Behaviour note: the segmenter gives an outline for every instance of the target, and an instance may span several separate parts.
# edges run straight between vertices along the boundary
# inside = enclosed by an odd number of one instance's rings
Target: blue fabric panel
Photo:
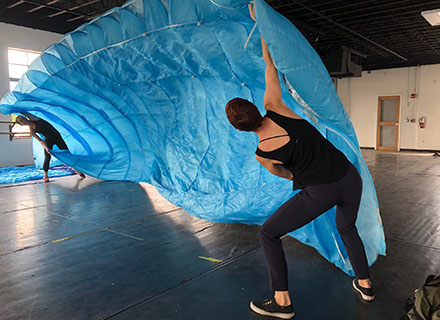
[[[6,184],[17,183],[32,180],[42,179],[44,175],[44,171],[31,165],[27,166],[19,167],[6,167],[0,168],[0,184]],[[58,165],[51,170],[50,169],[49,177],[59,177],[63,176],[72,175],[72,169],[65,166],[60,166]]]
[[[69,147],[69,151],[54,151],[54,155],[63,162],[97,178],[148,182],[154,185],[169,200],[196,217],[221,222],[261,224],[284,202],[295,194],[289,181],[273,176],[256,161],[254,153],[258,142],[256,135],[235,130],[228,122],[224,110],[227,101],[238,96],[254,102],[263,113],[265,63],[262,57],[260,35],[264,36],[280,74],[284,99],[289,107],[309,121],[328,139],[345,154],[361,173],[364,188],[357,226],[364,241],[370,265],[381,254],[385,254],[385,243],[374,185],[362,157],[353,127],[335,91],[330,78],[318,55],[294,26],[261,0],[256,0],[257,27],[250,18],[247,7],[249,1],[237,0],[133,0],[119,8],[115,8],[64,36],[62,40],[48,48],[31,66],[14,91],[6,95],[0,103],[1,113],[29,113],[49,121],[58,129]],[[349,274],[353,273],[334,221],[335,210],[333,209],[291,235],[316,249],[323,256]]]
[[[42,145],[40,144],[38,140],[34,139],[32,139],[33,158],[36,170],[37,169],[42,170],[45,156],[44,155],[44,149]],[[50,161],[49,168],[56,166],[62,165],[63,163],[59,160],[53,156],[52,156]],[[54,145],[54,149],[57,149],[56,145],[55,147]],[[26,177],[26,179],[22,181],[24,181],[28,180]],[[8,183],[10,182],[5,182]]]

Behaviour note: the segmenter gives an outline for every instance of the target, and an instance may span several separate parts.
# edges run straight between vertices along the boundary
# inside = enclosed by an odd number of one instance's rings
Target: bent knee
[[[274,239],[279,238],[285,234],[278,234],[280,233],[275,231],[271,224],[268,224],[266,223],[259,227],[259,237],[265,239]]]
[[[353,232],[357,232],[357,229],[355,224],[353,223],[354,224],[342,225],[337,225],[337,229],[339,233],[341,235],[349,233],[355,231]]]

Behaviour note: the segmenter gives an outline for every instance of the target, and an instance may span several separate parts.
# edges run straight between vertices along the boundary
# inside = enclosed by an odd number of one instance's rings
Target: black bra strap
[[[283,134],[285,135],[280,135],[274,136],[267,138],[266,138],[262,140],[260,140],[260,143],[265,141],[268,140],[281,137],[288,136],[290,135],[287,134]]]

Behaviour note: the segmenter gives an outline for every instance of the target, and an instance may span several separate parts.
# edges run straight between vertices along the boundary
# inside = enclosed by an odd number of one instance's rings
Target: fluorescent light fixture
[[[83,17],[85,16],[79,16],[72,18],[65,21],[71,22],[81,19],[85,18]]]
[[[421,12],[421,14],[432,26],[439,26],[440,24],[440,9],[436,9],[434,10],[425,11]]]
[[[7,8],[10,9],[22,4],[23,3],[25,2],[23,0],[19,0],[21,1],[18,1],[8,6]]]

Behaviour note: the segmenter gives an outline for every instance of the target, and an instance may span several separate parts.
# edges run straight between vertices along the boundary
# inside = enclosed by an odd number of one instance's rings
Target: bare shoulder
[[[256,155],[256,160],[261,164],[268,163],[266,162],[270,160],[269,159],[262,157],[258,155]]]
[[[281,101],[277,103],[271,102],[269,102],[265,104],[265,109],[268,110],[275,112],[284,116],[296,119],[303,119],[284,103],[284,102]]]
[[[265,158],[258,155],[256,155],[256,159],[259,163],[265,167],[272,165],[281,164],[283,163],[281,161]]]

